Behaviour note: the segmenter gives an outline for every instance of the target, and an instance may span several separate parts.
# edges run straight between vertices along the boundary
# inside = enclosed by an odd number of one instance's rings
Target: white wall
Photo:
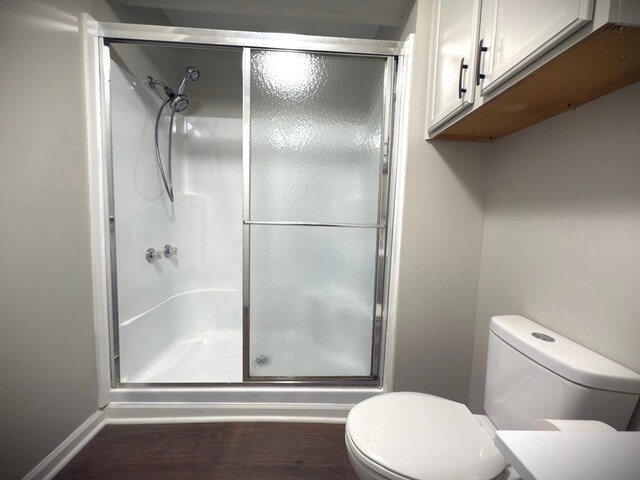
[[[477,413],[482,410],[489,316],[500,314],[522,314],[640,373],[640,114],[640,82],[625,88],[499,141],[492,146],[479,292],[472,389],[472,407]]]
[[[271,15],[252,14],[253,12],[247,11],[240,15],[203,12],[197,12],[197,16],[192,12],[176,10],[167,10],[167,14],[176,26],[230,30],[237,30],[267,32],[290,33],[325,36],[360,38],[374,38],[378,30],[378,25],[358,24],[326,20],[315,18],[292,18],[286,15],[277,16]],[[278,8],[279,4],[273,7]]]
[[[0,20],[0,95],[4,113],[0,118],[0,144],[3,150],[0,165],[0,334],[0,425],[0,477],[4,479],[21,478],[97,409],[97,388],[94,343],[90,253],[87,166],[85,139],[84,81],[81,40],[77,15],[85,11],[103,20],[114,21],[118,19],[105,2],[73,0],[2,1]]]
[[[409,153],[400,273],[395,384],[394,389],[426,392],[462,402],[468,402],[475,326],[476,303],[483,225],[484,191],[487,176],[486,145],[465,143],[425,142],[424,135],[428,62],[432,1],[418,0],[408,20],[402,37],[415,30],[415,59],[411,98]]]

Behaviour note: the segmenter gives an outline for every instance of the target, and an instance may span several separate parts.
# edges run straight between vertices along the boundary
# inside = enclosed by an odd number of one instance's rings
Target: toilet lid
[[[506,461],[491,439],[465,405],[430,395],[416,393],[400,392],[377,396],[361,402],[352,409],[347,420],[347,434],[360,453],[373,462],[404,477],[416,480],[489,480],[499,475],[506,466]]]

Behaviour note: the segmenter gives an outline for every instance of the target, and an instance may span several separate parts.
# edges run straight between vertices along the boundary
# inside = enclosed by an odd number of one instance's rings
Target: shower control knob
[[[178,254],[178,249],[177,247],[173,247],[169,244],[168,244],[164,246],[164,256],[167,258],[174,256]]]
[[[157,250],[153,248],[150,248],[146,250],[146,258],[149,263],[153,263],[155,260],[163,258],[164,254],[164,250]]]

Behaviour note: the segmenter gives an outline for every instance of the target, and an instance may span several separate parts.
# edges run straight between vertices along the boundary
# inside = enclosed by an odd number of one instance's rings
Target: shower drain
[[[272,361],[272,357],[271,355],[261,354],[254,359],[254,365],[255,365],[259,367],[265,367],[270,365]]]

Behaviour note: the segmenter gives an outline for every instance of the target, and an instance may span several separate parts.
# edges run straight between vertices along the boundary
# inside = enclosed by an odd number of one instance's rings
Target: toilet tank
[[[604,422],[619,430],[626,429],[640,395],[640,375],[625,367],[521,316],[510,315],[492,317],[490,324],[484,406],[486,413],[498,430],[529,430],[536,419],[564,419],[597,420]]]

